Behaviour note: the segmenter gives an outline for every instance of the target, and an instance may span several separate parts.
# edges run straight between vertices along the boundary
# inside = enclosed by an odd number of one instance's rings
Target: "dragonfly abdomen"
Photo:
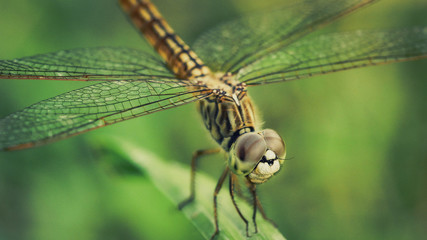
[[[148,0],[119,0],[122,7],[130,16],[135,25],[144,35],[148,41],[166,62],[171,70],[179,78],[188,79],[205,76],[209,74],[210,70],[184,42],[180,37],[176,35],[171,27],[167,23],[152,3]]]

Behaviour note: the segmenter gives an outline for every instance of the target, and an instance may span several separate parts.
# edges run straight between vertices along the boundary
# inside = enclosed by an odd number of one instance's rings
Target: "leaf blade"
[[[176,162],[165,161],[150,153],[126,141],[114,139],[108,146],[116,146],[112,149],[125,159],[144,171],[146,175],[161,192],[177,206],[183,200],[188,197],[189,191],[189,183],[190,169]],[[213,217],[212,196],[216,181],[207,175],[198,172],[196,178],[196,197],[195,201],[187,206],[182,210],[185,215],[207,240],[214,231]],[[223,189],[218,196],[218,209],[220,233],[216,239],[247,239],[245,229],[244,223],[237,214],[227,194]],[[258,231],[257,235],[253,233],[253,223],[250,223],[250,233],[251,239],[285,239],[283,235],[270,223],[260,217],[257,219]],[[252,213],[251,207],[243,201],[239,201],[239,207],[249,220]]]

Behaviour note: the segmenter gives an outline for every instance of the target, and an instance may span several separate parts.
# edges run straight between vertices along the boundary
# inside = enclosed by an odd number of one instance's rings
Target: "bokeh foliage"
[[[281,174],[259,188],[260,196],[270,217],[276,221],[281,232],[289,239],[420,239],[426,235],[427,211],[426,171],[427,167],[427,114],[425,105],[427,101],[426,60],[353,70],[299,81],[250,89],[267,127],[275,129],[283,135],[288,145],[288,160]],[[215,146],[204,129],[193,105],[179,108],[133,120],[43,147],[16,152],[0,153],[0,239],[196,239],[202,237],[167,198],[163,196],[144,175],[121,176],[111,169],[106,160],[107,156],[90,140],[99,136],[119,136],[135,143],[167,160],[189,162],[193,150]],[[57,1],[53,0],[23,1],[2,0],[0,4],[0,59],[7,59],[72,48],[98,46],[121,46],[143,48],[143,40],[128,22],[115,1]],[[274,6],[281,1],[266,1],[265,5],[256,0],[181,0],[177,1],[153,0],[183,39],[191,44],[203,30],[255,8]],[[383,1],[345,18],[323,30],[327,32],[358,29],[385,29],[409,26],[427,26],[425,15],[427,4],[424,0],[398,1]],[[3,116],[42,99],[82,86],[87,83],[13,80],[0,80],[0,114]],[[222,156],[215,156],[202,161],[201,168],[217,178],[224,165]]]

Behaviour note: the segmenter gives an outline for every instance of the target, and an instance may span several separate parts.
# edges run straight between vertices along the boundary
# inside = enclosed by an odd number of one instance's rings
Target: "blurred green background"
[[[257,189],[268,214],[288,239],[421,239],[427,235],[427,122],[427,60],[353,70],[294,82],[249,89],[252,96],[263,115],[266,127],[275,129],[285,137],[290,160],[286,162],[282,173]],[[133,142],[167,160],[189,163],[192,151],[216,146],[204,130],[193,104],[124,122],[43,147],[14,152],[0,152],[0,239],[200,239],[200,235],[173,205],[145,178],[136,176],[122,177],[111,172],[93,142],[96,137],[120,137]],[[9,59],[71,48],[101,46],[120,46],[144,48],[144,41],[127,21],[116,1],[2,0],[0,4],[0,59]],[[204,30],[254,8],[271,7],[282,1],[228,0],[153,0],[173,27],[190,45]],[[335,23],[323,31],[362,29],[384,29],[411,26],[427,26],[427,2],[423,0],[390,0],[380,2]],[[0,115],[4,116],[35,102],[84,85],[86,83],[44,81],[0,80]],[[217,155],[202,162],[201,170],[218,169],[210,172],[216,179],[224,164],[223,159]]]

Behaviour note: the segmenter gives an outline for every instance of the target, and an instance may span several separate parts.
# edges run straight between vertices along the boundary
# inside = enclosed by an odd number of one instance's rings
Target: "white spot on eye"
[[[271,150],[267,150],[265,154],[266,159],[269,160],[276,159],[276,154]]]

